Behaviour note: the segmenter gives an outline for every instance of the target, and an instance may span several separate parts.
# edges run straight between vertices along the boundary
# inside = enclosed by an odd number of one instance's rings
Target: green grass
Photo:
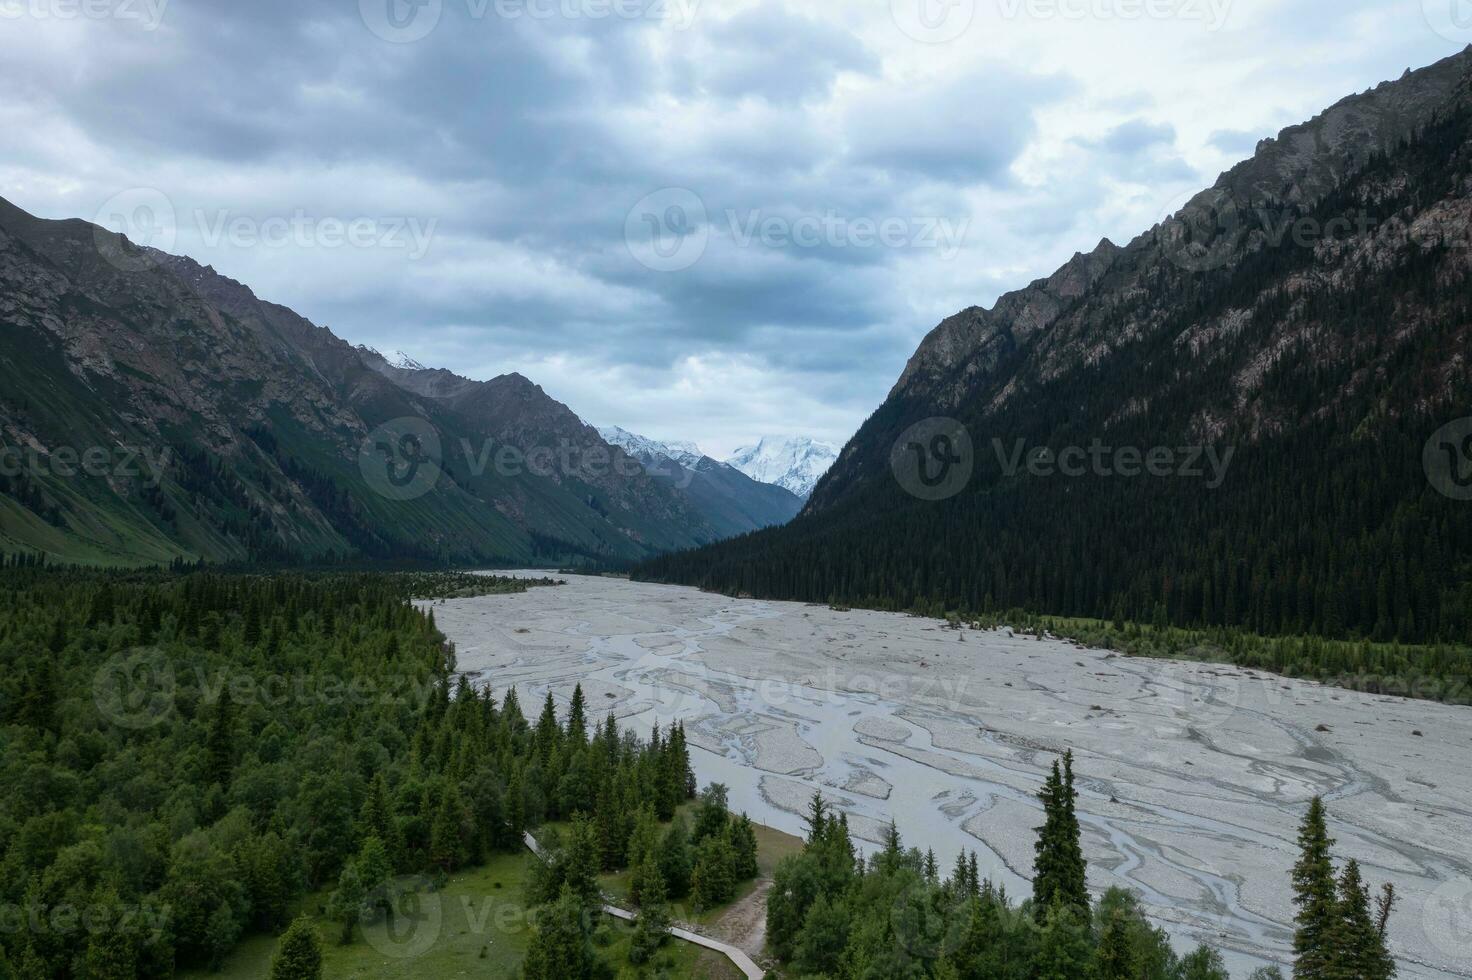
[[[805,843],[801,839],[761,824],[754,824],[758,846],[758,865],[760,878],[770,878],[782,858],[801,851]],[[759,880],[744,883],[738,890],[731,903],[698,913],[685,899],[672,903],[672,913],[677,920],[703,928],[715,924],[735,905],[746,899],[761,885]],[[614,904],[632,909],[633,905],[629,898],[632,870],[624,870],[599,876],[599,883]],[[552,822],[542,826],[536,833],[539,839],[550,838],[551,834],[565,835],[572,825],[566,822]],[[684,816],[688,827],[693,826],[697,803],[692,802],[681,806],[678,812]]]
[[[324,953],[324,977],[333,980],[360,978],[451,978],[463,976],[506,978],[516,976],[532,934],[523,902],[524,888],[534,858],[528,853],[494,856],[486,865],[451,877],[444,891],[423,897],[418,917],[400,917],[391,933],[384,922],[356,930],[351,945],[339,944],[339,926],[320,917],[329,889],[305,896],[294,911],[312,915]],[[722,956],[672,938],[643,973],[627,965],[632,926],[607,917],[595,934],[601,956],[619,969],[620,980],[661,975],[699,980],[739,980],[741,974]],[[254,934],[241,941],[218,973],[196,970],[179,973],[186,980],[265,980],[276,945],[276,937]]]

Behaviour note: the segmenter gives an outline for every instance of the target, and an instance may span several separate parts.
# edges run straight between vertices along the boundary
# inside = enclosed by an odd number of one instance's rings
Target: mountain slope
[[[817,483],[837,459],[837,448],[805,437],[788,438],[767,436],[760,439],[757,445],[740,449],[725,462],[755,480],[784,487],[805,501],[810,496]]]
[[[1033,609],[1047,613],[1413,640],[1466,635],[1472,627],[1472,504],[1436,490],[1437,467],[1455,466],[1455,440],[1433,434],[1472,411],[1467,363],[1472,229],[1472,114],[1466,53],[1349,99],[1268,142],[1169,220],[1120,248],[1106,241],[1042,281],[946,320],[924,340],[887,399],[854,437],[794,524],[695,553],[653,560],[641,575],[769,596],[936,609]],[[1161,467],[1146,472],[1141,461],[1159,447]],[[1439,486],[1467,480],[1466,461]],[[1051,454],[1029,468],[1035,450]]]
[[[441,398],[375,369],[361,352],[286,308],[259,300],[248,288],[190,260],[138,248],[122,237],[80,221],[44,221],[0,200],[0,368],[7,380],[0,406],[0,551],[41,551],[58,560],[124,564],[200,558],[211,560],[295,560],[352,556],[473,562],[624,561],[715,540],[717,534],[678,494],[633,467],[628,473],[570,469],[555,462],[560,439],[587,438],[591,448],[612,452],[565,408],[520,377],[462,383],[459,398]],[[490,451],[506,445],[527,457],[548,448],[553,465],[499,466]],[[424,435],[439,451],[421,467],[394,455]],[[76,459],[90,452],[98,466],[78,468]],[[159,460],[153,472],[140,467],[138,459]]]
[[[757,481],[736,468],[706,456],[691,443],[660,443],[616,427],[598,430],[609,443],[618,446],[642,463],[649,473],[681,491],[724,539],[758,529],[787,523],[801,511],[803,501],[786,488]]]

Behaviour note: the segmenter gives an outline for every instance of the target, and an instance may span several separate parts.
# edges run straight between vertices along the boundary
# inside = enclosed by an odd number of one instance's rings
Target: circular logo
[[[1422,0],[1423,15],[1427,23],[1435,33],[1446,39],[1459,45],[1466,45],[1472,42],[1472,0]]]
[[[1444,426],[1429,439],[1423,451],[1423,464],[1427,477],[1434,489],[1448,498],[1461,501],[1472,501],[1472,418],[1463,418]]]
[[[383,955],[397,959],[414,959],[430,950],[438,940],[443,926],[443,907],[440,895],[435,891],[429,878],[422,875],[403,880],[386,882],[371,891],[364,906],[379,911],[368,921],[359,922],[367,944]]]
[[[1423,932],[1432,945],[1442,953],[1461,961],[1472,955],[1472,882],[1465,878],[1456,878],[1443,883],[1429,896],[1423,909],[1422,920]]]
[[[891,923],[896,943],[916,960],[931,961],[939,959],[958,949],[964,938],[964,917],[941,915],[933,906],[923,891],[917,889],[903,892],[896,898],[891,910]]]
[[[163,192],[152,188],[133,188],[112,196],[98,209],[94,222],[98,227],[94,237],[99,252],[108,263],[125,272],[141,272],[157,266],[157,260],[147,249],[156,249],[167,252],[173,249],[177,236],[176,213],[171,201]]]
[[[976,16],[976,0],[890,0],[892,18],[903,33],[915,41],[928,44],[945,44],[960,38],[970,27]]]
[[[381,39],[393,43],[411,43],[425,38],[437,27],[443,12],[443,0],[359,0],[360,16],[370,32]]]
[[[398,501],[414,500],[429,492],[437,485],[441,471],[441,442],[437,430],[421,417],[404,417],[385,423],[371,432],[361,445],[359,456],[360,471],[371,489],[386,499]]]
[[[685,188],[665,188],[644,197],[627,214],[625,228],[625,241],[630,254],[641,264],[656,272],[676,272],[690,268],[702,258],[709,244],[710,231],[705,203],[695,192]]]
[[[1232,667],[1211,662],[1177,661],[1158,663],[1150,682],[1168,712],[1188,727],[1199,730],[1214,729],[1228,722],[1241,707],[1243,696],[1243,675]]]
[[[1206,272],[1221,268],[1231,261],[1239,245],[1244,224],[1241,210],[1229,196],[1186,206],[1196,195],[1194,191],[1175,197],[1164,213],[1160,222],[1158,241],[1167,260],[1186,272]]]
[[[93,689],[94,702],[102,716],[118,727],[140,730],[160,724],[168,718],[175,706],[176,679],[173,668],[161,651],[153,648],[136,648],[113,655],[94,676]]]
[[[907,493],[921,500],[940,501],[955,496],[967,486],[973,473],[975,461],[972,442],[967,428],[955,419],[939,417],[924,420],[908,428],[893,445],[891,453],[891,467],[898,482]]]

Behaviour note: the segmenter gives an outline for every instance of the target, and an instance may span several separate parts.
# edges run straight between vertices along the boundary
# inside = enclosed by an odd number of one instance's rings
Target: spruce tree
[[[1333,843],[1327,832],[1325,809],[1321,798],[1314,797],[1300,829],[1299,838],[1300,856],[1292,872],[1294,899],[1297,909],[1294,948],[1296,959],[1294,970],[1295,980],[1333,980],[1336,951],[1334,945],[1339,908],[1331,851]]]
[[[587,707],[585,698],[580,682],[575,687],[569,710],[567,729],[568,742],[573,746],[579,748],[586,746],[588,738],[587,729]]]
[[[629,961],[637,965],[648,961],[669,936],[670,916],[665,887],[657,866],[651,855],[637,873],[642,883],[634,934],[631,941]]]
[[[564,888],[557,901],[549,906],[539,920],[528,949],[522,972],[523,980],[589,980],[598,975],[598,959],[589,939],[591,921],[578,898],[570,888]]]
[[[233,730],[234,714],[229,685],[223,687],[216,705],[205,746],[209,756],[209,779],[228,791],[230,786],[234,755],[234,739]]]
[[[1333,943],[1336,951],[1334,967],[1335,975],[1346,980],[1388,980],[1396,974],[1396,966],[1386,947],[1384,939],[1371,913],[1368,889],[1363,881],[1358,861],[1350,860],[1339,880],[1339,902],[1337,928]]]

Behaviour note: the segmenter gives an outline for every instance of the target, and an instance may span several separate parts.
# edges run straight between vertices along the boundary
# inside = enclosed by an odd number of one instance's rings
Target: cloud
[[[1010,169],[1037,130],[1033,110],[1064,95],[1070,87],[1065,78],[1035,76],[998,65],[953,77],[918,83],[877,85],[848,105],[845,116],[845,131],[852,160],[900,176],[925,178],[956,183],[1005,183]]]
[[[1450,51],[1424,24],[1355,0],[1354,16],[1327,24],[1310,0],[1239,0],[1219,33],[1195,23],[993,19],[983,4],[971,29],[949,45],[922,45],[897,26],[887,3],[753,0],[611,4],[595,0],[447,0],[422,40],[396,44],[373,32],[354,1],[307,5],[295,0],[175,0],[153,30],[119,17],[18,17],[0,31],[0,123],[8,137],[0,194],[44,216],[90,218],[117,192],[144,186],[165,192],[179,221],[178,248],[348,337],[482,377],[519,369],[589,418],[720,448],[805,424],[812,435],[841,443],[886,394],[918,340],[943,316],[1035,279],[1105,235],[1122,242],[1154,223],[1166,198],[1208,183],[1230,146],[1307,117],[1341,96]],[[309,220],[413,221],[432,231],[422,256],[401,248],[239,243],[206,232],[224,218],[258,223],[300,214]],[[649,268],[625,240],[637,203],[678,188],[700,200],[700,255],[676,272]]]

